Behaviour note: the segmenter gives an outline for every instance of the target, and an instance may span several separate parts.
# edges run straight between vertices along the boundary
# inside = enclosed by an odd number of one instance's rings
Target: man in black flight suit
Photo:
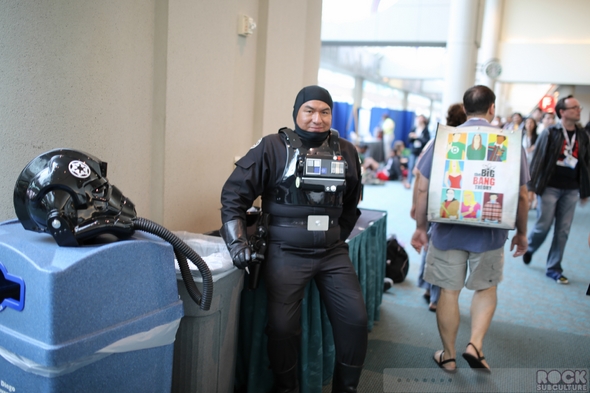
[[[268,297],[268,354],[275,381],[275,393],[299,392],[297,364],[300,350],[301,306],[305,287],[311,279],[315,280],[333,328],[336,358],[332,392],[356,392],[367,349],[367,315],[359,281],[349,257],[348,245],[344,242],[352,231],[360,213],[357,207],[362,187],[359,158],[355,147],[349,142],[338,137],[338,133],[331,129],[333,101],[328,91],[318,86],[307,86],[300,91],[295,100],[293,115],[295,131],[283,127],[278,133],[262,137],[237,164],[224,186],[221,195],[223,225],[220,232],[227,245],[235,266],[246,269],[252,258],[246,235],[246,212],[258,196],[262,196],[262,212],[269,215],[268,239],[263,271]]]

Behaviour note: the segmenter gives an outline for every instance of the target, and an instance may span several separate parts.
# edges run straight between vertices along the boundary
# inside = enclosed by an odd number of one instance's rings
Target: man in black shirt
[[[528,237],[528,251],[522,256],[525,264],[530,263],[533,254],[543,243],[554,221],[555,225],[553,239],[547,260],[546,275],[560,284],[569,284],[568,280],[563,274],[561,262],[578,200],[585,203],[590,195],[590,143],[588,133],[579,126],[581,108],[577,99],[570,95],[559,100],[554,109],[561,123],[550,127],[539,136],[531,164],[531,179],[528,187],[538,195],[537,211],[538,215],[537,222]]]

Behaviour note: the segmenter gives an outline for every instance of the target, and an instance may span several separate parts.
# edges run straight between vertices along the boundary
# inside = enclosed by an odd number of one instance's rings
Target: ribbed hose
[[[213,282],[211,273],[208,266],[198,254],[178,237],[162,226],[144,218],[139,217],[133,220],[133,225],[135,229],[145,231],[160,237],[170,243],[174,248],[174,250],[185,286],[191,298],[199,305],[202,310],[209,310],[211,305],[213,290]],[[203,279],[203,294],[201,294],[194,281],[189,267],[187,262],[187,258],[196,265]]]
[[[180,269],[181,275],[185,284],[187,291],[193,300],[200,306],[202,302],[202,297],[200,292],[194,284],[190,270],[188,266],[187,259],[177,248],[173,248]]]

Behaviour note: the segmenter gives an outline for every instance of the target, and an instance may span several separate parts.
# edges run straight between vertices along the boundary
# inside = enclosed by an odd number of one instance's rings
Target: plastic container
[[[239,315],[240,296],[243,286],[243,271],[234,267],[224,242],[220,237],[184,232],[175,232],[175,234],[191,247],[205,260],[211,271],[214,284],[212,304],[210,310],[203,312],[191,299],[186,290],[179,271],[177,271],[178,291],[184,303],[184,316],[181,320],[174,346],[174,355],[172,389],[173,393],[233,393],[237,348],[237,338]],[[197,286],[202,290],[202,279],[196,267],[189,262]]]
[[[24,230],[19,221],[0,223],[0,358],[0,390],[12,392],[102,392],[112,391],[129,392],[170,392],[172,376],[173,342],[183,311],[182,303],[178,295],[172,246],[157,237],[137,231],[132,239],[78,247],[58,247],[52,236]]]

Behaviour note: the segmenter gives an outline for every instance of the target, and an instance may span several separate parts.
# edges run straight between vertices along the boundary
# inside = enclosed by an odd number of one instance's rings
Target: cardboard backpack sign
[[[432,222],[459,224],[502,229],[514,229],[519,198],[522,132],[482,126],[473,126],[456,128],[439,124],[435,140],[433,162],[428,194],[428,220]]]

